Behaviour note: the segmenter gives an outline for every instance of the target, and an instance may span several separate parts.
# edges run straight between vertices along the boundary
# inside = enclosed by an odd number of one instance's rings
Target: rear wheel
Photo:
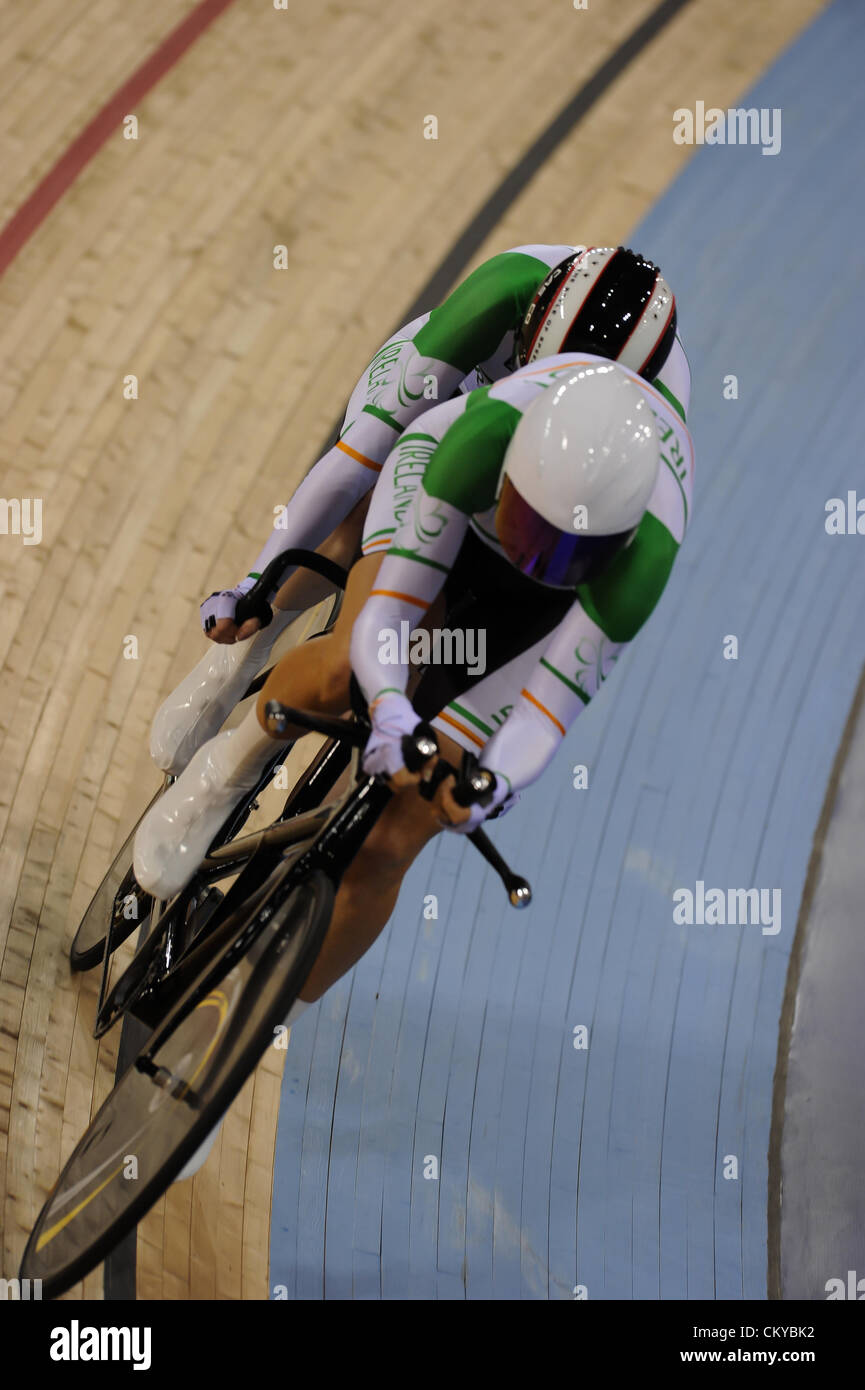
[[[41,1279],[44,1297],[56,1297],[93,1268],[142,1217],[164,1191],[223,1114],[271,1042],[313,967],[330,922],[335,889],[326,875],[317,870],[292,888],[286,884],[292,866],[281,865],[262,904],[220,955],[201,974],[117,1084],[65,1166],[33,1229],[22,1260],[21,1277]]]

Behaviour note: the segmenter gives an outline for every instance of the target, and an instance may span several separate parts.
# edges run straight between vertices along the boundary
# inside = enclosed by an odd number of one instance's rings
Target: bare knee
[[[332,714],[341,714],[350,707],[351,667],[347,648],[334,633],[314,640],[288,653],[270,674],[259,696],[256,708],[259,722],[268,733],[265,710],[269,701],[274,700],[286,705]]]

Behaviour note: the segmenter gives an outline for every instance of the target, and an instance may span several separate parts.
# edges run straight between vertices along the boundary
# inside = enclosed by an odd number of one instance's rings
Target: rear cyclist
[[[648,379],[684,417],[689,395],[689,369],[677,332],[676,302],[667,284],[654,264],[626,249],[529,244],[495,256],[476,269],[440,307],[406,325],[378,351],[351,395],[340,437],[301,483],[247,577],[234,588],[213,594],[202,606],[202,625],[213,644],[194,670],[165,701],[154,721],[150,750],[158,766],[176,774],[222,723],[254,675],[264,666],[276,637],[295,616],[321,595],[320,581],[300,572],[280,592],[272,623],[261,631],[254,617],[238,628],[233,620],[237,603],[274,556],[291,547],[317,548],[346,566],[354,560],[372,489],[391,450],[410,425],[455,394],[507,378],[515,369],[563,351],[589,351],[616,360]],[[386,548],[386,536],[368,532],[363,547],[368,554]],[[413,452],[423,453],[424,441],[412,438]]]

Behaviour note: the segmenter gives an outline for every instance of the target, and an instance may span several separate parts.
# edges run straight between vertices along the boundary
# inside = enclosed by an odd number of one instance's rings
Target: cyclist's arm
[[[525,788],[540,776],[555,756],[567,731],[609,674],[626,644],[611,642],[577,601],[557,628],[508,717],[485,746],[480,758],[481,765],[507,781],[511,793]]]
[[[317,462],[276,519],[272,533],[250,570],[249,578],[257,577],[275,555],[293,546],[318,547],[372,486],[399,434],[424,411],[451,397],[470,370],[493,353],[506,333],[512,330],[549,267],[527,247],[495,255],[472,272],[437,309],[405,326],[379,350],[359,380],[349,402],[338,443]]]
[[[451,364],[464,376],[480,363],[492,356],[506,334],[515,329],[549,269],[549,262],[532,253],[535,248],[525,247],[501,253],[484,262],[471,273],[429,317],[414,339],[417,353]],[[568,254],[569,247],[552,248],[554,256]],[[539,248],[538,252],[550,252],[551,248]]]
[[[489,399],[487,388],[469,395],[464,412],[452,423],[429,458],[422,481],[383,560],[370,595],[355,622],[351,642],[351,664],[363,692],[370,705],[384,690],[404,692],[408,681],[408,664],[393,660],[393,650],[381,633],[401,632],[400,623],[409,622],[409,630],[422,622],[425,613],[442,589],[464,538],[471,516],[492,506],[504,454],[521,414],[500,400]]]
[[[556,629],[509,716],[485,746],[479,762],[508,781],[513,792],[534,782],[551,762],[571,725],[607,679],[624,649],[647,620],[662,594],[679,547],[671,532],[654,514],[647,513],[631,546],[621,553],[600,579],[579,589],[579,597]]]
[[[302,481],[288,504],[275,508],[272,529],[265,544],[253,562],[243,586],[247,588],[259,577],[270,561],[287,549],[298,547],[316,550],[374,485],[381,466],[375,460],[372,448],[362,463],[357,450],[349,454],[339,442],[322,456]],[[390,431],[389,438],[392,444],[394,436]]]
[[[421,487],[412,505],[412,513],[421,525],[427,523],[440,529],[433,541],[408,532],[405,523],[396,534],[393,547],[386,553],[369,596],[353,625],[350,652],[351,665],[365,698],[370,705],[385,692],[405,692],[410,671],[399,635],[420,626],[428,609],[441,591],[468,527],[468,517],[458,509],[439,499],[429,497]]]

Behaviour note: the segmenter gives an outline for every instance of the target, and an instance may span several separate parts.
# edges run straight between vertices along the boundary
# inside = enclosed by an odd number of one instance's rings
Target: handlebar
[[[369,728],[362,723],[292,708],[272,700],[264,707],[268,732],[282,737],[292,724],[349,743],[354,747],[364,748],[369,736]],[[420,783],[418,789],[422,797],[431,801],[439,783],[451,774],[458,780],[453,795],[458,805],[488,804],[495,792],[496,780],[493,773],[481,768],[467,754],[461,774],[440,757],[429,779]],[[512,906],[522,908],[528,906],[532,898],[532,891],[528,881],[513,872],[483,830],[479,828],[466,836],[501,878]],[[434,731],[428,724],[419,723],[413,734],[403,736],[402,748],[405,765],[411,771],[418,771],[436,754],[438,746]]]
[[[287,737],[289,728],[293,725],[337,739],[358,748],[364,748],[369,736],[369,730],[359,723],[337,717],[324,715],[286,706],[275,700],[269,700],[265,707],[265,716],[268,732],[275,737]]]
[[[443,759],[438,759],[430,777],[420,783],[419,792],[424,799],[432,800],[440,783],[449,776],[453,776],[456,783],[452,795],[455,802],[464,809],[477,804],[485,807],[493,798],[497,785],[496,775],[487,769],[479,767],[475,759],[466,753],[462,767],[459,772]],[[423,765],[439,751],[435,732],[427,723],[420,723],[412,734],[402,738],[402,752],[406,768],[413,772],[420,771]]]
[[[463,776],[453,791],[453,798],[462,808],[476,804],[483,806],[488,805],[495,793],[497,786],[497,780],[494,773],[489,770],[474,766],[468,773],[463,772]]]
[[[420,722],[416,727],[412,735],[404,735],[401,745],[404,762],[407,770],[411,772],[420,772],[425,763],[438,752],[438,745],[435,733],[431,726],[424,722]]]
[[[241,598],[236,605],[234,622],[239,627],[250,618],[257,618],[263,628],[272,621],[271,597],[275,595],[287,577],[287,570],[300,567],[314,571],[332,583],[339,589],[344,589],[347,581],[347,571],[328,558],[303,548],[292,548],[282,552],[271,560],[248,593]]]

